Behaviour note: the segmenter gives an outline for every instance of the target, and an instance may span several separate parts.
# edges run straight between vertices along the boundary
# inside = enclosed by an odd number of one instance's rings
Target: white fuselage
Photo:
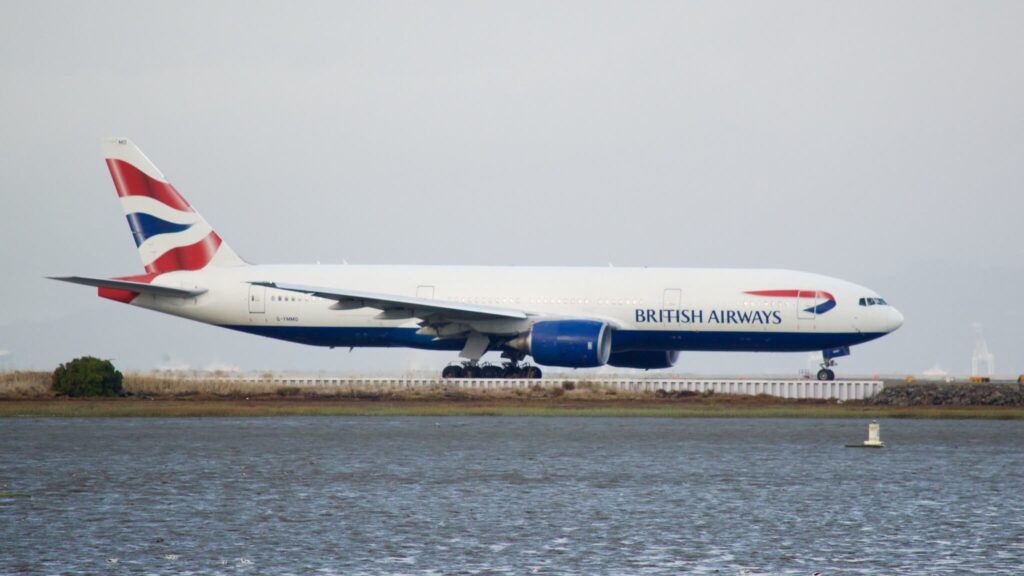
[[[462,341],[413,336],[419,325],[417,318],[385,319],[376,308],[332,309],[333,300],[249,284],[263,281],[328,286],[528,311],[549,318],[582,318],[606,321],[613,330],[612,346],[616,349],[807,351],[861,343],[893,331],[902,324],[902,316],[891,305],[863,306],[865,298],[877,298],[876,292],[852,283],[821,275],[788,270],[625,268],[305,265],[253,265],[167,273],[155,278],[152,284],[180,288],[205,288],[207,292],[193,299],[171,298],[142,294],[131,301],[135,305],[207,323],[273,337],[324,346],[406,346],[441,349],[460,349]],[[757,295],[750,292],[775,293],[779,295]]]

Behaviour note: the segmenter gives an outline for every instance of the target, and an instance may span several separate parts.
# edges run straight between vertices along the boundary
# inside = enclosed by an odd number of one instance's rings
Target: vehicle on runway
[[[73,276],[54,279],[97,287],[101,297],[243,332],[310,345],[333,347],[398,347],[458,351],[463,362],[445,367],[444,377],[541,377],[539,367],[521,364],[528,357],[541,366],[588,368],[605,365],[644,369],[672,368],[681,351],[823,352],[818,379],[833,380],[835,359],[849,354],[851,346],[881,337],[901,327],[904,317],[874,291],[840,279],[798,271],[761,269],[700,269],[680,268],[298,265],[255,265],[242,260],[131,141],[121,138],[104,139],[102,149],[146,273],[109,279]],[[478,363],[487,351],[499,351],[507,361],[502,367]]]

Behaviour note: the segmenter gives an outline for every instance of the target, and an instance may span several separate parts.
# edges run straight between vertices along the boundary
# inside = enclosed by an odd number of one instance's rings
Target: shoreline
[[[231,397],[74,399],[70,398],[29,398],[0,400],[0,418],[104,418],[121,417],[144,418],[175,417],[373,416],[411,416],[434,417],[473,416],[557,417],[759,418],[868,418],[1024,420],[1024,407],[964,406],[921,406],[901,407],[872,405],[860,402],[782,401],[760,397],[741,397],[727,398],[719,396],[712,399],[587,399],[541,398],[519,399],[496,398],[422,399],[287,398],[235,398]]]
[[[75,398],[54,395],[50,387],[51,374],[43,372],[0,373],[0,419],[26,417],[251,417],[292,416],[516,416],[778,418],[850,418],[987,419],[1024,419],[1024,387],[1019,384],[988,384],[890,383],[883,390],[864,400],[795,399],[764,394],[752,395],[718,393],[711,391],[622,390],[594,381],[553,380],[525,388],[468,388],[443,384],[404,386],[356,381],[346,384],[291,385],[270,381],[201,380],[129,374],[124,379],[124,396],[101,398]]]

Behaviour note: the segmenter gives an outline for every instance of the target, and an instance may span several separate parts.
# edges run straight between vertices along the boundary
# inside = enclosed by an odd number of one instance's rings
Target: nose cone
[[[903,326],[904,319],[903,315],[896,309],[890,306],[886,312],[886,332],[892,332]]]

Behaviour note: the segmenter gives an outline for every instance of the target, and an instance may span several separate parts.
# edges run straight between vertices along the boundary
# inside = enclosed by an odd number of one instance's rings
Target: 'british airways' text
[[[782,323],[782,316],[780,311],[744,310],[712,310],[708,311],[691,309],[635,309],[635,323],[705,324],[726,324],[777,325]]]

